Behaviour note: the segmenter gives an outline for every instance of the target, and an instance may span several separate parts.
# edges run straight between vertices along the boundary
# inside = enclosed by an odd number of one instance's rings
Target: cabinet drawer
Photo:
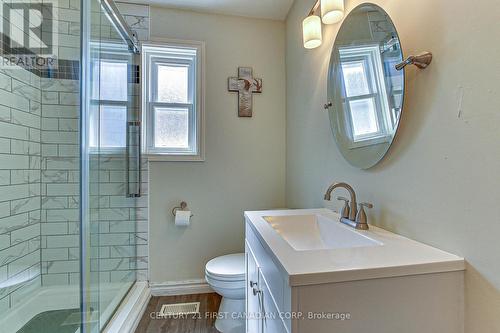
[[[276,305],[280,311],[289,311],[284,308],[284,293],[285,287],[288,287],[285,281],[286,274],[282,271],[265,249],[251,227],[246,222],[246,238],[248,246],[251,248],[261,272],[267,282],[270,292],[276,303]]]

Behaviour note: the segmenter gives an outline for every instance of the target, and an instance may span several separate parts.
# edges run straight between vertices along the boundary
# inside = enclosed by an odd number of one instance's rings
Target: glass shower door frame
[[[90,200],[89,179],[90,165],[89,161],[90,123],[91,65],[90,43],[91,25],[91,1],[85,0],[81,0],[81,34],[80,79],[80,98],[81,112],[79,128],[80,130],[80,210],[79,214],[80,222],[80,298],[81,320],[81,333],[90,333],[91,331],[87,324],[91,322],[91,311],[89,295],[86,291],[90,288],[89,284],[90,280],[90,258],[89,254],[90,234],[90,225],[84,221],[89,221],[90,217]]]
[[[134,65],[139,48],[136,40],[131,40],[133,36],[118,12],[112,0],[81,0],[81,64],[80,68],[81,80],[80,91],[81,105],[80,128],[80,246],[80,267],[81,333],[97,333],[104,328],[125,295],[135,282],[135,269],[137,253],[128,253],[118,257],[129,264],[128,269],[121,268],[118,275],[109,272],[109,267],[103,272],[100,265],[111,257],[101,256],[101,236],[106,237],[100,233],[101,223],[110,223],[107,218],[101,219],[101,210],[112,206],[101,206],[101,198],[113,196],[121,201],[120,197],[126,198],[126,204],[123,209],[128,213],[128,219],[133,222],[136,217],[137,198],[141,196],[141,127],[139,109],[135,109],[133,103],[135,94],[127,94],[127,102],[131,107],[127,109],[127,122],[125,128],[126,144],[124,150],[119,153],[110,155],[109,150],[103,147],[99,136],[95,139],[95,126],[99,134],[101,108],[100,87],[102,81],[101,72],[102,60],[106,58],[105,44],[107,40],[115,38],[108,35],[102,35],[100,30],[111,25],[121,37],[130,58],[129,69]],[[113,194],[101,191],[101,187],[106,180],[101,179],[101,171],[110,172],[103,166],[107,163],[116,163],[125,174],[123,194],[118,190]],[[135,242],[131,233],[129,242],[124,247],[135,247]],[[95,84],[99,84],[99,97],[96,103]],[[101,274],[110,274],[105,282],[101,282]],[[92,68],[95,63],[99,64],[98,74]],[[115,291],[114,282],[119,286]],[[119,248],[122,243],[116,243]],[[107,289],[108,281],[111,287]],[[97,124],[93,121],[97,118]]]

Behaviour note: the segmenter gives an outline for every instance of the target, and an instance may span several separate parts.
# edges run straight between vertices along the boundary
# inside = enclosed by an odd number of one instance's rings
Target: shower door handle
[[[126,146],[126,197],[132,198],[135,197],[141,197],[141,187],[142,179],[141,166],[142,162],[141,143],[141,121],[127,121]],[[135,176],[131,183],[131,175]],[[134,169],[131,169],[132,165]]]

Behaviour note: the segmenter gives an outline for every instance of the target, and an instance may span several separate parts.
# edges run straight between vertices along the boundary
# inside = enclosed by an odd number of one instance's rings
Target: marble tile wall
[[[40,166],[41,170],[41,264],[42,286],[79,284],[79,157],[79,81],[75,79],[61,79],[42,77],[41,82],[42,111],[41,116],[41,145],[42,157]],[[80,0],[57,0],[57,37],[59,59],[65,60],[80,61]]]
[[[80,60],[80,14],[81,16],[80,7],[80,0],[57,0],[58,8],[57,12],[58,30],[58,55],[59,59],[70,60]]]
[[[41,194],[40,190],[41,174],[40,170],[41,156],[41,133],[40,129],[41,121],[41,105],[40,78],[20,67],[0,68],[0,313],[20,303],[35,289],[41,285],[40,250],[40,207]]]
[[[93,191],[99,194],[92,197],[93,205],[91,220],[93,221],[91,234],[91,272],[99,272],[99,281],[112,283],[138,280],[147,280],[147,231],[148,226],[147,215],[147,184],[143,183],[142,190],[143,194],[141,198],[125,198],[124,193],[124,182],[125,174],[123,170],[124,161],[122,157],[101,155],[98,160],[92,160],[91,169],[99,171],[90,172],[99,179],[93,179]],[[147,163],[143,163],[143,168],[147,168]]]
[[[2,44],[0,60],[2,64],[0,71],[0,313],[21,303],[35,290],[41,286],[40,247],[41,209],[41,174],[40,170],[41,158],[41,100],[40,77],[20,67],[4,65],[3,52],[8,52],[8,45]],[[22,32],[24,27],[15,27],[16,22],[11,22],[12,28]],[[6,22],[7,16],[1,18],[2,24]],[[2,15],[8,15],[5,10]]]
[[[146,41],[150,40],[150,7],[147,5],[132,4],[130,3],[116,2],[117,5],[126,22],[133,31],[137,33],[138,39],[141,41]]]
[[[79,280],[79,139],[79,81],[71,80],[41,78],[42,98],[41,145],[42,152],[41,169],[42,204],[41,209],[41,250],[42,282],[44,286],[55,285],[78,284]]]

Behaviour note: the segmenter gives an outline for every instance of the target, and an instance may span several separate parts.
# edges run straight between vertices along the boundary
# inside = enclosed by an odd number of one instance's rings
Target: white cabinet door
[[[255,294],[254,291],[259,291],[259,269],[256,261],[250,249],[246,243],[246,246],[246,293],[246,333],[261,333],[261,328],[262,324],[260,319],[261,307],[260,303],[259,294]]]
[[[267,284],[262,275],[259,278],[259,283],[260,289],[259,293],[260,299],[260,305],[262,316],[261,333],[287,333],[285,328],[284,323],[281,318],[275,302],[272,296]]]

